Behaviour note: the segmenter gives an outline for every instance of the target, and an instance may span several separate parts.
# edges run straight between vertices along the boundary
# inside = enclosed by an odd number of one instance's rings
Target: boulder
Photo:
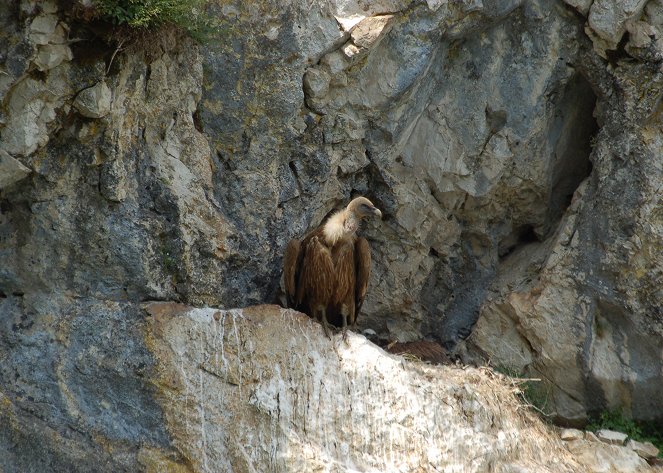
[[[581,431],[577,429],[563,429],[560,433],[560,438],[565,441],[569,441],[580,440],[584,438],[584,433]]]
[[[617,445],[622,446],[625,444],[628,435],[623,433],[605,429],[601,429],[596,432],[596,434],[600,441],[613,445]]]
[[[604,443],[596,443],[579,440],[567,444],[569,450],[577,461],[584,466],[582,472],[595,473],[643,473],[656,470],[649,467],[646,461],[641,458],[634,452],[626,448],[614,445],[608,445]]]
[[[659,449],[650,442],[640,442],[630,439],[627,442],[626,447],[629,448],[638,454],[638,455],[646,460],[650,460],[657,457],[659,453]]]
[[[110,112],[111,108],[112,93],[109,87],[102,81],[91,87],[85,89],[80,92],[74,101],[74,107],[84,116],[90,118],[101,118],[105,116]]]

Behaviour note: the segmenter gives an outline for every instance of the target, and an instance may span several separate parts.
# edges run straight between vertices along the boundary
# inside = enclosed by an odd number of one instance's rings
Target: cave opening
[[[554,229],[571,202],[575,191],[586,178],[591,174],[592,168],[591,156],[592,148],[599,126],[594,116],[597,98],[589,82],[580,74],[576,74],[566,85],[563,96],[556,110],[549,134],[553,152],[553,157],[550,170],[548,214],[549,229]]]
[[[599,128],[594,112],[597,102],[597,97],[587,79],[578,73],[571,78],[561,91],[560,98],[555,107],[554,114],[547,131],[548,148],[551,154],[546,180],[547,198],[544,222],[512,222],[513,228],[511,232],[498,242],[498,256],[500,262],[520,248],[533,243],[543,241],[555,231],[571,202],[576,191],[583,181],[589,177],[592,171],[591,153]]]
[[[522,225],[515,228],[508,237],[501,240],[498,245],[498,255],[500,260],[502,260],[513,253],[518,248],[531,243],[540,241],[539,237],[536,233],[534,226],[530,224]]]

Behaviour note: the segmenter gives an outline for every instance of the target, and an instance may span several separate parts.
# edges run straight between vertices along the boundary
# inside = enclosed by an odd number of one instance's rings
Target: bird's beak
[[[373,210],[373,214],[379,218],[381,219],[382,218],[382,214],[380,210],[374,207]]]

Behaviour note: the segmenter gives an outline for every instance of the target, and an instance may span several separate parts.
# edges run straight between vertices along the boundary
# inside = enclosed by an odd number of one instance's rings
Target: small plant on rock
[[[97,19],[102,20],[118,27],[128,27],[136,31],[154,30],[166,26],[174,26],[186,32],[199,41],[203,39],[214,29],[213,20],[204,10],[209,0],[79,0],[75,8],[80,18],[87,20]]]
[[[663,425],[655,422],[639,422],[625,416],[620,409],[602,411],[599,415],[592,418],[585,428],[590,431],[595,431],[603,429],[611,430],[624,433],[631,439],[642,442],[650,442],[656,446],[659,450],[659,457],[663,457]]]

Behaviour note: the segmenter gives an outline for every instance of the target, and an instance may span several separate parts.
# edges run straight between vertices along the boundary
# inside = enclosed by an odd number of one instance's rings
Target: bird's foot
[[[329,323],[325,320],[322,321],[323,330],[328,339],[331,340],[331,337],[329,329]]]
[[[347,335],[348,330],[347,326],[344,326],[342,330],[342,337],[344,342],[346,346],[349,346]]]

